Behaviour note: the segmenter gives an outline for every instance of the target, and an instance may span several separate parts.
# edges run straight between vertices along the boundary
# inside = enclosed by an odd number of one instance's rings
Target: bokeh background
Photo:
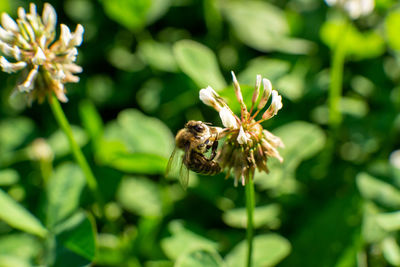
[[[79,266],[90,264],[97,266],[244,266],[246,213],[243,187],[233,187],[233,179],[224,179],[224,174],[211,177],[191,174],[189,188],[184,192],[177,179],[165,178],[163,173],[174,144],[174,134],[189,120],[202,120],[221,126],[217,112],[199,102],[198,91],[210,84],[238,112],[231,83],[230,70],[235,71],[246,99],[250,101],[257,73],[269,79],[283,97],[283,109],[272,119],[264,123],[264,127],[281,137],[287,148],[280,150],[285,163],[269,160],[270,174],[258,173],[255,178],[256,192],[254,265],[258,266],[359,267],[400,266],[399,230],[400,226],[400,154],[395,150],[400,148],[400,4],[394,0],[376,0],[373,13],[352,22],[346,38],[346,56],[340,112],[344,115],[341,125],[333,130],[328,124],[328,101],[332,50],[341,39],[346,14],[320,0],[272,0],[268,1],[194,0],[49,0],[58,13],[58,23],[64,23],[72,29],[79,23],[85,27],[84,41],[79,50],[78,62],[83,68],[79,83],[67,85],[69,102],[62,105],[77,139],[92,167],[106,201],[105,218],[96,217],[97,205],[86,185],[83,175],[72,157],[67,140],[59,129],[47,103],[27,106],[23,94],[10,97],[17,81],[17,75],[0,74],[0,266],[30,266],[34,265]],[[28,9],[29,1],[0,0],[0,10],[15,18],[18,5]],[[44,2],[35,0],[40,13]]]

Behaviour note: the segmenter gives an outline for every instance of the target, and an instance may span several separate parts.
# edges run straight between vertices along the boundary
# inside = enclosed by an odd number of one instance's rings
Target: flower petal
[[[248,139],[247,135],[243,129],[243,128],[241,125],[239,132],[239,134],[237,138],[237,142],[242,145],[247,143],[249,141],[249,137]]]
[[[238,124],[236,120],[235,116],[232,112],[228,107],[222,107],[221,109],[220,107],[219,115],[221,119],[223,126],[227,128],[237,129],[238,128]]]
[[[3,71],[9,73],[13,73],[18,71],[26,67],[27,65],[27,63],[26,62],[22,62],[12,63],[8,62],[3,56],[1,57],[0,58],[0,65]]]
[[[2,27],[8,31],[12,31],[17,32],[19,31],[19,28],[16,22],[6,13],[2,13],[1,19]]]
[[[220,111],[221,108],[216,99],[216,95],[217,96],[219,95],[214,91],[212,87],[208,86],[207,88],[203,89],[200,90],[199,95],[200,100],[205,104],[212,107],[218,111]]]
[[[69,45],[71,38],[71,34],[70,30],[65,24],[61,24],[60,26],[61,30],[60,39],[64,47],[67,47]]]
[[[83,26],[80,24],[78,24],[75,31],[72,35],[72,39],[71,40],[70,45],[75,46],[80,46],[83,40],[83,36],[84,30]]]

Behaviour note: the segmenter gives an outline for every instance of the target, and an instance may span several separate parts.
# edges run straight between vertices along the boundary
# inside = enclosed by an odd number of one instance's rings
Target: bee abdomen
[[[221,169],[218,163],[212,160],[208,160],[205,156],[199,153],[192,153],[190,162],[188,162],[188,166],[187,167],[191,170],[197,173],[205,175],[213,175],[217,174],[221,172]]]

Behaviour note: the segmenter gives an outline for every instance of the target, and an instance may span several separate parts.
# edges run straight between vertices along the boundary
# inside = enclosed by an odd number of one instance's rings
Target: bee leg
[[[213,160],[215,157],[217,153],[216,152],[216,151],[218,147],[218,141],[214,141],[212,146],[212,150],[211,155],[209,160]]]

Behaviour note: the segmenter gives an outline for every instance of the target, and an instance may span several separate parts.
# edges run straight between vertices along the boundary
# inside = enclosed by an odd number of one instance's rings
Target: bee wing
[[[186,165],[182,163],[180,167],[179,175],[180,181],[181,184],[184,190],[186,190],[188,186],[189,180],[189,170],[186,166]]]
[[[176,171],[179,167],[179,164],[183,164],[182,163],[181,153],[179,153],[179,149],[176,147],[175,147],[169,159],[166,169],[165,173],[165,177],[169,177],[167,176],[176,174],[175,169]]]

